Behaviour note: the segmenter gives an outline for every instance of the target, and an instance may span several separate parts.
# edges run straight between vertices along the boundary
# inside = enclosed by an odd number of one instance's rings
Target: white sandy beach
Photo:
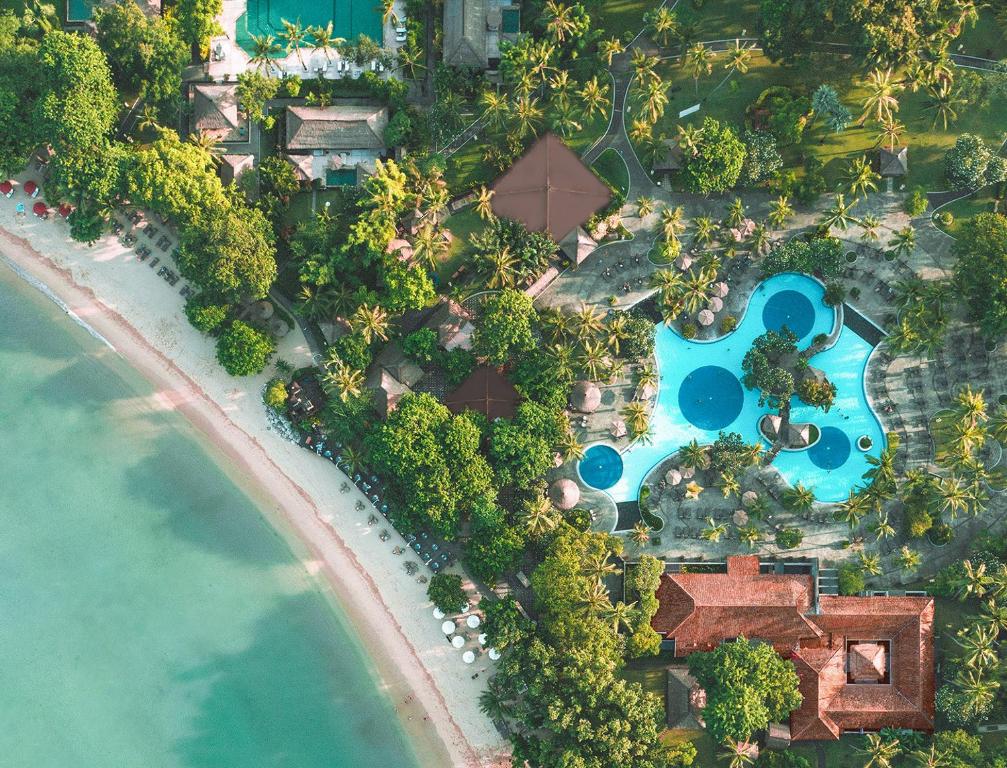
[[[422,586],[403,572],[403,558],[392,555],[392,547],[405,544],[395,532],[387,543],[377,538],[382,525],[370,527],[366,522],[374,507],[355,510],[360,491],[339,492],[345,476],[330,463],[291,443],[269,428],[260,393],[272,369],[257,377],[230,378],[216,362],[213,342],[191,327],[183,314],[182,280],[174,288],[110,235],[90,249],[69,240],[67,224],[54,213],[46,222],[31,215],[31,203],[18,188],[11,200],[0,197],[0,253],[46,285],[79,317],[103,336],[156,387],[157,407],[178,409],[226,456],[254,496],[277,515],[277,528],[297,535],[307,552],[306,567],[327,579],[372,657],[425,768],[507,765],[505,742],[477,706],[492,663],[483,652],[471,666],[446,640]],[[297,328],[279,342],[279,357],[298,367],[310,361],[310,351]],[[26,203],[27,216],[15,216],[16,203]],[[468,630],[468,648],[476,648],[475,631]],[[174,266],[162,251],[153,250],[170,267]],[[153,243],[141,234],[138,241],[152,247]]]

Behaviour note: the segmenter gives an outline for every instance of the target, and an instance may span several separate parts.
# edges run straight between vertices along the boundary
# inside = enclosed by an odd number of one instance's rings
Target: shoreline
[[[115,351],[155,388],[151,406],[179,411],[218,457],[222,469],[242,480],[237,484],[253,499],[269,523],[289,543],[293,536],[301,553],[290,547],[312,578],[324,580],[323,592],[354,630],[397,714],[421,766],[481,767],[501,764],[502,749],[480,749],[473,745],[452,712],[440,686],[401,622],[382,594],[379,584],[336,525],[337,515],[323,513],[318,501],[326,497],[326,507],[349,506],[360,496],[357,491],[327,499],[327,494],[306,488],[281,467],[257,436],[245,431],[219,402],[174,360],[157,347],[120,312],[75,279],[72,270],[40,252],[30,241],[0,224],[0,251],[18,277],[56,302],[73,319]],[[312,468],[319,473],[327,473],[332,484],[346,477],[329,462]],[[290,447],[314,463],[324,461],[287,442]],[[235,379],[230,382],[237,387],[243,380]]]

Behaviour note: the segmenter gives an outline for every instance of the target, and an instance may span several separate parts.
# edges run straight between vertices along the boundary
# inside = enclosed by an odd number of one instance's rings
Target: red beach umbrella
[[[33,198],[37,196],[38,192],[38,186],[34,181],[30,180],[24,184],[24,190],[25,194]]]
[[[33,213],[37,216],[44,216],[47,212],[47,206],[42,202],[40,201],[33,204]]]
[[[0,194],[8,198],[12,197],[13,191],[13,186],[11,182],[6,180],[0,183]]]
[[[61,203],[58,209],[58,212],[61,217],[65,219],[72,213],[73,209],[69,204],[65,203]]]

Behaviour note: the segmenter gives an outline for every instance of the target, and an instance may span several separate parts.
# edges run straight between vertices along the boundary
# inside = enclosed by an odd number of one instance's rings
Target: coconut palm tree
[[[694,313],[709,301],[708,291],[716,274],[706,269],[702,269],[698,272],[693,268],[687,275],[684,281],[684,289],[681,298],[685,308],[690,313]]]
[[[694,229],[693,236],[693,242],[698,245],[707,246],[713,243],[717,231],[717,227],[711,217],[701,216],[693,219],[692,221]]]
[[[589,120],[597,112],[604,115],[610,103],[608,95],[610,88],[609,83],[600,83],[597,76],[591,76],[584,84],[578,93],[581,100],[583,116]]]
[[[887,143],[890,151],[894,151],[895,146],[898,144],[902,135],[905,131],[905,125],[893,117],[889,116],[880,122],[880,129],[876,138],[876,145]]]
[[[995,599],[989,599],[984,604],[980,616],[987,626],[991,627],[998,633],[1007,631],[1007,606],[1000,603]]]
[[[627,605],[624,601],[619,601],[604,611],[604,619],[612,623],[613,634],[618,634],[621,627],[625,627],[629,631],[632,627],[633,620],[636,614],[636,601]]]
[[[272,35],[252,35],[251,38],[253,47],[252,54],[249,59],[249,63],[255,66],[260,70],[264,67],[271,68],[273,57],[282,51],[282,47],[277,43]]]
[[[415,261],[431,272],[435,271],[442,257],[447,253],[449,246],[442,231],[428,218],[418,229],[413,242],[413,252]]]
[[[932,129],[936,127],[937,122],[941,121],[943,130],[947,130],[949,121],[953,123],[958,119],[957,108],[964,103],[949,81],[944,80],[937,86],[932,86],[928,89],[929,101],[926,111],[932,111],[934,115],[932,125]]]
[[[968,510],[971,498],[969,490],[955,477],[945,477],[940,480],[941,511],[948,513],[951,520],[956,519],[959,513],[963,513]]]
[[[789,203],[789,199],[787,195],[782,195],[770,202],[770,211],[768,216],[768,220],[771,225],[778,229],[782,228],[788,219],[794,215],[794,209]]]
[[[848,190],[855,199],[860,195],[866,196],[869,191],[877,191],[877,181],[882,177],[874,171],[866,155],[863,155],[850,161],[845,178]]]
[[[727,59],[725,63],[725,69],[730,73],[737,72],[741,74],[747,73],[749,69],[749,62],[753,53],[754,45],[741,44],[739,39],[735,39],[734,46],[727,50]]]
[[[407,44],[400,47],[396,53],[399,67],[406,73],[411,80],[417,80],[417,70],[425,70],[426,68],[423,63],[425,56],[423,50],[412,44]],[[339,41],[343,38],[335,38]]]
[[[660,46],[665,47],[669,46],[669,41],[676,35],[678,28],[678,21],[675,13],[666,6],[661,6],[646,15],[651,36]]]
[[[328,393],[335,393],[343,403],[359,396],[362,390],[364,382],[364,373],[347,365],[340,360],[336,365],[328,366],[322,378],[322,384]]]
[[[832,207],[824,212],[824,214],[821,225],[824,230],[828,230],[834,227],[844,231],[852,224],[858,223],[858,221],[852,214],[852,210],[856,204],[856,199],[846,204],[844,193],[836,193],[834,197],[834,202]]]
[[[589,338],[582,341],[582,349],[579,361],[581,367],[589,379],[597,381],[602,379],[611,361],[606,349],[601,342]]]
[[[769,250],[771,246],[771,242],[769,230],[766,225],[760,222],[755,226],[749,239],[749,248],[751,252],[759,256],[764,256]]]
[[[708,447],[700,444],[694,439],[687,444],[679,449],[679,460],[682,466],[699,470],[706,469],[709,465]]]
[[[477,192],[477,198],[475,204],[475,210],[481,220],[488,221],[494,218],[492,206],[492,198],[496,191],[488,189],[485,185],[481,185]]]
[[[754,759],[751,754],[754,750],[748,741],[738,742],[729,739],[724,742],[721,757],[728,761],[728,768],[746,768],[754,763]]]
[[[688,49],[683,61],[683,67],[686,73],[692,76],[694,80],[695,92],[698,96],[698,79],[704,74],[708,75],[712,73],[713,67],[712,61],[715,57],[715,53],[702,43],[697,43]]]
[[[638,546],[643,546],[649,542],[650,538],[650,528],[642,521],[637,521],[631,532],[630,537],[634,544]]]
[[[653,198],[645,196],[641,196],[636,199],[637,212],[637,216],[641,219],[645,218],[655,210],[655,202]]]
[[[1007,406],[1000,405],[994,411],[989,421],[988,428],[989,434],[1000,443],[1007,443]]]
[[[878,514],[876,523],[870,527],[875,536],[878,541],[893,537],[896,533],[895,529],[891,524],[886,513],[882,512]]]
[[[634,71],[635,76],[641,83],[653,77],[659,60],[655,56],[651,56],[645,53],[641,48],[638,47],[633,49],[631,60],[631,65]]]
[[[552,0],[548,0],[545,4],[546,30],[557,43],[563,43],[575,30],[576,24],[572,16],[572,8]]]
[[[631,432],[635,435],[645,432],[649,424],[649,418],[646,404],[639,401],[631,401],[625,405],[621,412]]]
[[[666,239],[671,239],[675,237],[686,229],[686,224],[683,219],[684,214],[684,210],[681,206],[673,207],[665,205],[661,210],[659,225],[661,231]]]
[[[394,9],[394,0],[381,0],[382,22],[384,24],[390,23],[394,25],[398,23],[398,17]]]
[[[879,237],[878,229],[882,223],[877,216],[872,215],[866,215],[859,221],[863,231],[863,239],[869,241],[877,241]]]
[[[963,600],[969,597],[983,598],[987,593],[995,580],[987,572],[986,562],[981,562],[974,566],[969,558],[962,562],[962,573],[956,583],[959,599]]]
[[[509,698],[502,685],[496,678],[491,678],[488,683],[486,689],[482,691],[479,697],[479,710],[491,720],[502,720],[510,714]]]
[[[750,549],[754,549],[757,544],[763,538],[762,534],[755,525],[751,524],[737,528],[739,541],[746,544]]]
[[[292,50],[296,53],[297,58],[303,69],[307,71],[301,52],[301,46],[306,42],[306,31],[302,26],[299,18],[293,23],[281,18],[282,31],[278,32],[278,37],[286,41],[286,49],[288,53]]]
[[[645,117],[641,118],[635,118],[631,120],[630,127],[627,132],[630,139],[637,143],[641,143],[645,142],[653,137],[653,124]]]
[[[973,390],[971,385],[967,384],[957,392],[955,409],[960,419],[967,424],[976,425],[984,423],[989,419],[985,397],[984,390]]]
[[[668,95],[667,97],[668,84],[664,81],[656,76],[652,76],[646,82],[643,87],[643,93],[645,101],[645,108],[650,119],[651,123],[655,123],[663,116],[665,108],[668,103]]]
[[[520,140],[530,135],[536,136],[543,120],[543,111],[538,102],[537,98],[527,95],[517,97],[511,108],[515,134]]]
[[[536,538],[554,529],[558,523],[558,515],[550,502],[547,498],[541,497],[525,506],[522,522],[529,535]]]
[[[867,497],[863,494],[859,493],[855,490],[851,490],[847,499],[840,503],[834,514],[834,518],[838,521],[845,521],[851,530],[857,527],[859,523],[864,516],[868,512],[869,504]]]
[[[874,69],[868,76],[866,84],[868,94],[863,103],[864,110],[858,122],[861,126],[868,116],[873,116],[877,122],[882,122],[886,119],[891,119],[894,113],[899,112],[899,103],[895,94],[903,87],[895,80],[891,69],[886,70]]]
[[[483,109],[489,127],[496,129],[502,128],[507,122],[510,106],[507,97],[491,90],[485,90],[480,96],[480,105]]]
[[[140,131],[152,130],[157,131],[160,129],[157,110],[149,104],[145,103],[137,121],[137,126]]]
[[[931,744],[929,749],[920,749],[910,753],[910,757],[914,760],[917,768],[950,768],[947,755],[937,749],[935,744]]]
[[[327,61],[331,61],[329,51],[341,44],[345,42],[345,39],[333,36],[333,22],[330,20],[326,27],[319,26],[310,26],[307,31],[311,35],[312,39],[311,47],[315,50],[321,50]]]
[[[658,373],[653,366],[648,363],[640,367],[637,372],[636,381],[637,388],[656,387],[659,381]]]
[[[714,543],[718,542],[727,534],[728,530],[727,525],[722,523],[718,523],[711,517],[707,517],[707,525],[700,533],[700,537],[707,541]]]
[[[954,683],[966,698],[966,709],[976,712],[987,711],[996,698],[996,693],[1000,686],[997,680],[974,669],[963,667],[959,671]]]
[[[610,561],[610,553],[606,550],[604,551],[596,552],[587,558],[581,570],[582,575],[599,583],[607,576],[618,573],[618,567]]]
[[[605,62],[606,66],[611,66],[613,57],[624,52],[625,48],[622,42],[616,36],[602,41],[598,45],[598,53]]]
[[[591,581],[584,589],[577,602],[577,606],[581,614],[588,617],[601,615],[611,606],[608,596],[608,591],[604,586],[601,581]]]
[[[740,227],[745,218],[745,207],[741,197],[736,197],[729,206],[727,214],[724,221],[726,227],[731,228],[735,228]]]
[[[895,232],[893,239],[889,240],[888,244],[893,250],[897,257],[902,257],[910,255],[915,247],[915,232],[912,226],[907,226]]]
[[[617,357],[620,353],[621,341],[625,340],[628,335],[627,322],[628,322],[626,314],[622,313],[617,313],[609,317],[603,328],[608,346]]]
[[[905,544],[899,551],[898,560],[900,567],[904,570],[911,572],[915,572],[921,564],[922,560],[921,555],[917,551],[912,549]]]
[[[967,627],[958,632],[955,637],[955,641],[962,651],[961,661],[968,667],[984,671],[998,664],[997,646],[998,632],[994,627],[980,625]]]
[[[898,739],[884,740],[879,734],[871,733],[866,736],[864,746],[856,750],[867,757],[863,768],[891,768],[892,762],[899,753]]]
[[[588,338],[601,332],[604,326],[603,321],[603,315],[597,311],[589,304],[582,301],[578,309],[571,314],[573,329],[574,334],[580,339]]]
[[[677,141],[683,152],[687,152],[694,157],[699,153],[699,145],[703,132],[702,128],[697,127],[691,123],[684,125],[681,124],[677,125]]]
[[[583,445],[572,430],[566,429],[557,444],[557,449],[563,456],[566,461],[579,460],[583,458],[585,453]]]
[[[677,302],[683,295],[685,288],[685,283],[681,275],[678,271],[670,269],[659,269],[651,275],[650,282],[651,287],[658,289],[661,300],[663,304],[668,304]]]
[[[377,305],[373,306],[361,304],[350,318],[350,325],[353,331],[361,334],[365,342],[369,344],[375,339],[386,341],[388,337],[388,330],[390,322],[388,314],[383,308]]]
[[[810,510],[813,506],[816,499],[813,491],[798,480],[792,487],[786,489],[782,495],[782,502],[786,508],[796,512],[802,512]]]
[[[498,250],[486,254],[485,259],[488,268],[487,287],[492,290],[503,289],[511,287],[515,284],[518,261],[510,252],[510,247],[506,245]]]

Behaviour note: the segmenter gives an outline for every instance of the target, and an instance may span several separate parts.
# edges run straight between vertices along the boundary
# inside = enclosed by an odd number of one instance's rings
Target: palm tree
[[[601,581],[592,581],[584,590],[577,602],[578,607],[582,615],[589,616],[598,616],[605,612],[607,608],[611,605],[608,596],[608,591],[604,586]]]
[[[877,191],[878,187],[876,182],[880,179],[880,175],[874,171],[866,155],[853,159],[848,166],[846,176],[847,187],[854,198],[862,194],[866,196],[869,191]]]
[[[794,209],[789,203],[789,199],[787,195],[782,195],[770,202],[770,211],[768,216],[768,220],[771,225],[778,229],[782,228],[786,222],[794,213]]]
[[[670,269],[663,269],[655,271],[651,276],[650,281],[651,287],[658,289],[663,304],[668,304],[678,301],[681,297],[685,288],[685,284],[681,275],[678,271]]]
[[[653,77],[658,63],[657,57],[650,56],[644,52],[641,48],[637,47],[633,51],[631,59],[631,65],[634,71],[636,78],[642,82]]]
[[[642,521],[638,521],[634,526],[630,535],[631,540],[638,546],[642,546],[648,543],[650,539],[650,528]]]
[[[785,507],[796,512],[802,512],[810,510],[813,506],[816,499],[813,491],[799,481],[791,487],[786,489],[782,495],[782,500]]]
[[[955,642],[962,650],[961,660],[966,666],[984,671],[998,664],[997,644],[998,632],[994,627],[980,625],[967,627],[956,634]]]
[[[737,72],[741,74],[747,73],[754,46],[742,45],[739,39],[736,38],[734,46],[727,51],[727,60],[725,63],[725,69],[730,73]]]
[[[557,449],[567,461],[583,459],[584,454],[584,446],[578,439],[575,433],[570,429],[566,429],[563,435],[557,444]]]
[[[878,514],[877,522],[870,528],[875,535],[877,540],[885,539],[893,537],[896,533],[894,528],[889,521],[887,514],[883,512]]]
[[[643,88],[646,105],[651,122],[655,123],[663,116],[665,107],[668,103],[668,98],[667,94],[668,84],[658,77],[654,76],[647,80]]]
[[[898,560],[900,567],[904,570],[911,572],[915,572],[919,567],[922,561],[921,555],[917,551],[912,549],[905,544],[899,551]]]
[[[636,199],[637,213],[638,218],[642,219],[651,214],[654,210],[655,202],[653,198],[641,196]]]
[[[679,460],[682,466],[699,470],[706,469],[709,465],[709,458],[707,446],[700,445],[695,438],[679,449]]]
[[[947,512],[951,520],[956,519],[958,514],[968,511],[971,495],[967,488],[955,477],[945,477],[940,480],[941,512]]]
[[[932,128],[936,127],[938,120],[942,121],[942,130],[947,130],[949,121],[953,123],[958,119],[957,107],[961,106],[964,102],[959,98],[958,93],[952,86],[950,82],[945,80],[941,82],[939,86],[932,86],[928,91],[930,99],[926,110],[934,113]]]
[[[868,95],[863,103],[864,110],[858,122],[862,125],[867,117],[873,115],[876,122],[882,122],[886,119],[891,119],[894,113],[899,111],[899,103],[895,95],[902,86],[893,79],[893,74],[891,69],[883,71],[876,69],[868,74],[867,83]]]
[[[286,49],[288,53],[292,50],[296,53],[297,58],[303,69],[307,71],[301,52],[301,47],[304,43],[306,38],[306,32],[302,26],[299,18],[293,23],[281,18],[281,23],[283,27],[283,31],[279,32],[277,36],[286,41]]]
[[[275,40],[272,35],[251,35],[253,47],[252,55],[249,59],[249,63],[254,65],[261,70],[262,67],[272,68],[272,57],[281,52],[282,48]]]
[[[597,76],[591,76],[578,93],[581,99],[583,116],[589,119],[597,112],[604,115],[609,105],[609,83],[599,83]]]
[[[339,360],[336,365],[328,366],[322,378],[322,383],[327,392],[334,392],[343,403],[359,396],[362,390],[364,382],[364,373],[347,365],[343,361]]]
[[[488,270],[486,285],[488,289],[495,290],[513,287],[516,280],[516,267],[518,263],[517,259],[511,255],[509,246],[505,245],[501,249],[486,254],[485,259]]]
[[[208,162],[212,165],[216,165],[220,163],[220,158],[224,153],[219,136],[207,131],[201,131],[198,133],[193,133],[189,135],[188,139],[191,144],[201,149],[207,153]]]
[[[537,135],[544,114],[538,103],[538,99],[525,95],[517,98],[514,102],[511,109],[516,134],[519,139],[531,135]]]
[[[417,80],[417,70],[425,70],[426,68],[423,63],[424,57],[423,51],[415,45],[408,44],[399,48],[396,54],[399,66],[407,73],[409,78],[413,80]]]
[[[331,61],[329,51],[346,40],[333,36],[333,22],[330,20],[326,27],[319,26],[321,25],[308,27],[308,32],[312,38],[312,48],[315,50],[321,50],[327,61]]]
[[[486,688],[479,696],[479,708],[482,713],[492,720],[501,720],[509,714],[510,710],[508,704],[509,698],[505,692],[503,686],[495,678],[491,678]]]
[[[983,390],[973,390],[970,384],[961,388],[956,396],[956,404],[955,409],[961,420],[970,425],[976,425],[986,422],[989,418]]]
[[[707,517],[707,525],[700,533],[700,537],[709,542],[716,543],[720,541],[727,533],[727,525],[722,523],[718,523],[711,517]]]
[[[582,130],[582,123],[578,121],[574,111],[572,107],[568,105],[557,105],[550,116],[549,121],[552,129],[564,137],[569,137]]]
[[[715,223],[710,217],[701,216],[693,219],[694,232],[693,237],[694,243],[705,246],[710,245],[714,241],[717,230]]]
[[[478,190],[475,206],[475,210],[481,220],[488,221],[494,218],[491,201],[495,191],[488,189],[485,185],[481,185]]]
[[[755,226],[749,239],[749,247],[751,252],[760,256],[764,256],[769,250],[771,246],[770,232],[764,223],[760,223]]]
[[[745,218],[745,208],[742,199],[736,196],[729,207],[725,220],[725,226],[735,228],[741,225]]]
[[[585,339],[582,344],[582,349],[579,362],[587,377],[592,380],[601,380],[604,376],[604,372],[610,364],[610,358],[605,347],[600,341]]]
[[[838,521],[846,521],[851,530],[857,527],[860,521],[868,510],[868,500],[866,496],[854,490],[849,491],[848,498],[839,505],[834,514],[834,518]]]
[[[727,498],[732,495],[740,495],[741,491],[741,485],[733,473],[727,472],[721,473],[720,484],[723,497]]]
[[[527,505],[524,511],[522,522],[529,535],[536,538],[554,529],[558,523],[558,517],[551,503],[545,497],[541,497]]]
[[[821,226],[826,230],[836,227],[844,231],[853,223],[857,223],[857,219],[850,213],[856,204],[856,199],[847,204],[843,193],[836,193],[834,197],[834,202],[833,207],[825,211]]]
[[[415,261],[424,266],[431,272],[435,271],[443,255],[448,251],[449,247],[443,233],[434,224],[432,220],[428,219],[419,227],[413,241],[414,257]]]
[[[880,130],[877,136],[877,145],[887,143],[890,151],[894,151],[895,147],[905,130],[904,124],[892,117],[888,117],[880,122]]]
[[[606,66],[611,66],[612,60],[614,56],[624,52],[625,48],[622,42],[618,38],[614,37],[600,42],[598,46],[599,55],[605,60]]]
[[[864,572],[870,575],[876,576],[881,574],[881,569],[880,556],[876,553],[860,552],[860,565]]]
[[[688,152],[691,156],[696,156],[699,151],[699,143],[702,137],[703,132],[702,128],[696,127],[691,123],[685,125],[679,124],[677,127],[677,141],[683,152]]]
[[[584,339],[596,334],[600,333],[604,326],[601,314],[594,309],[591,305],[582,301],[578,309],[571,314],[573,329],[576,336],[580,339]]]
[[[949,762],[946,754],[937,750],[936,745],[932,744],[928,750],[919,749],[909,754],[916,763],[917,768],[949,768]]]
[[[631,431],[635,435],[641,434],[647,430],[649,422],[649,418],[647,408],[645,404],[639,401],[631,401],[625,405],[621,412]]]
[[[879,237],[878,229],[882,223],[876,215],[865,215],[860,221],[860,225],[863,230],[863,239],[870,241],[877,241]]]
[[[673,207],[665,205],[660,212],[660,228],[665,238],[670,239],[675,237],[686,229],[686,225],[683,220],[684,210],[681,206]]]
[[[762,538],[762,534],[755,525],[749,524],[738,528],[738,533],[739,541],[746,544],[750,549],[754,549],[756,545]]]
[[[625,627],[628,631],[632,626],[632,621],[636,612],[635,610],[636,602],[628,604],[618,601],[604,612],[604,617],[607,621],[611,622],[614,634],[618,634],[620,627]]]
[[[569,34],[572,34],[576,27],[575,22],[572,17],[572,9],[554,0],[547,0],[545,5],[546,23],[546,29],[556,42],[563,43]]]
[[[1000,405],[996,408],[991,417],[988,426],[989,434],[1000,443],[1007,443],[1007,406]]]
[[[389,318],[388,313],[378,305],[372,306],[361,304],[350,318],[350,326],[354,332],[360,333],[366,343],[370,344],[374,339],[387,340],[388,336]]]
[[[1002,605],[994,599],[990,599],[984,603],[980,616],[983,621],[987,622],[987,625],[995,629],[997,633],[1007,631],[1007,605]]]
[[[152,130],[157,131],[160,127],[156,109],[150,105],[145,103],[138,119],[137,126],[140,131]]]
[[[729,739],[724,742],[721,757],[728,761],[728,768],[746,768],[754,763],[754,759],[752,756],[752,746],[748,741],[739,742]]]
[[[868,758],[862,768],[891,768],[893,759],[899,754],[899,744],[898,739],[884,740],[879,734],[871,733],[866,736],[865,743],[863,747],[856,750]]]
[[[695,92],[698,96],[698,79],[704,74],[708,75],[712,72],[713,66],[712,61],[715,56],[714,52],[702,43],[697,43],[688,49],[684,58],[683,64],[685,71],[694,78]]]
[[[667,47],[670,39],[675,35],[678,28],[678,23],[677,18],[674,12],[665,6],[662,6],[647,14],[648,25],[651,31],[653,39],[663,47]]]
[[[888,241],[889,247],[892,247],[897,257],[909,256],[915,248],[915,233],[912,226],[907,226],[895,232],[893,239]]]
[[[394,0],[381,0],[382,22],[384,24],[392,23],[394,25],[399,21],[394,9]]]
[[[962,561],[962,573],[958,580],[957,584],[959,599],[963,600],[971,596],[983,598],[993,583],[993,577],[987,573],[986,563],[982,562],[974,566],[970,559]]]
[[[959,672],[955,680],[956,685],[967,700],[967,709],[976,712],[986,711],[992,704],[996,697],[996,693],[1000,686],[998,681],[989,677],[974,669],[963,667]]]
[[[607,576],[619,572],[617,566],[610,561],[610,553],[605,549],[604,551],[596,552],[589,556],[580,571],[583,575],[599,583]]]
[[[653,124],[645,117],[641,118],[635,118],[631,120],[630,127],[627,133],[631,140],[638,143],[642,143],[653,137]]]
[[[483,108],[489,127],[499,129],[506,123],[509,111],[509,103],[507,98],[491,90],[485,90],[480,97],[480,106]]]

